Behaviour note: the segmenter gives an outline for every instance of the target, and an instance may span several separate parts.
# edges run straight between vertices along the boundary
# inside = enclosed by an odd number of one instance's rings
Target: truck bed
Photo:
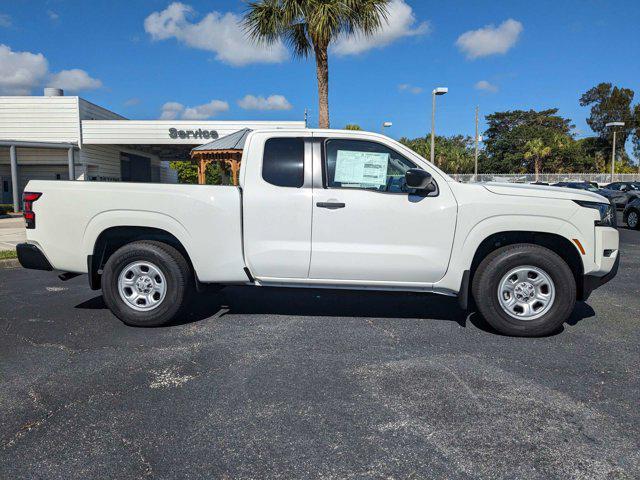
[[[26,188],[27,192],[41,192],[42,196],[32,205],[36,216],[36,229],[27,229],[27,241],[41,246],[54,269],[72,272],[87,273],[87,256],[93,254],[94,245],[100,234],[110,228],[131,226],[161,229],[176,237],[186,249],[199,280],[205,282],[239,282],[247,280],[242,250],[241,194],[237,187],[226,186],[153,184],[114,182],[49,181],[30,181]]]

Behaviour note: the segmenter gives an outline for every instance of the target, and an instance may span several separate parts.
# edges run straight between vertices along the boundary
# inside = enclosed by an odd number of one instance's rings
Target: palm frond
[[[357,32],[365,36],[370,36],[388,23],[388,5],[391,0],[345,0],[345,3],[348,5],[350,13],[347,18],[348,26],[348,33],[352,33]]]
[[[246,33],[256,42],[263,42],[269,44],[275,43],[283,33],[286,27],[282,20],[284,15],[280,0],[257,0],[249,3],[243,21],[243,26]]]
[[[307,35],[306,27],[306,23],[300,22],[289,26],[289,27],[284,34],[285,43],[292,49],[294,56],[304,58],[308,56],[312,49],[312,45]]]
[[[387,21],[389,0],[254,0],[249,3],[244,21],[245,29],[254,40],[271,43],[283,38],[292,48],[295,54],[305,57],[313,46],[325,48],[340,35],[357,33],[368,36],[379,30]]]

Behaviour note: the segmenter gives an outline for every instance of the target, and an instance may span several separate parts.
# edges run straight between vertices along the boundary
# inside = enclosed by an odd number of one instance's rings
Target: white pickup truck
[[[620,255],[614,208],[604,197],[585,191],[531,185],[461,184],[403,145],[376,133],[311,129],[307,130],[260,130],[249,133],[243,153],[238,187],[224,186],[44,181],[30,181],[23,198],[28,242],[18,246],[18,257],[23,267],[62,272],[61,279],[87,272],[91,289],[101,289],[107,306],[126,324],[141,326],[162,325],[175,319],[188,302],[189,292],[206,284],[389,290],[429,292],[458,297],[462,308],[475,307],[493,327],[504,334],[530,336],[552,333],[569,317],[577,300],[585,300],[593,289],[611,279],[616,273]]]

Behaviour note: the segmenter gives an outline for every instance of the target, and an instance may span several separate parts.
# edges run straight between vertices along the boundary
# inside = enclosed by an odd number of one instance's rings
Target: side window
[[[271,138],[265,142],[263,158],[262,172],[262,176],[265,181],[273,185],[284,187],[290,187],[301,188],[304,182],[304,138]]]
[[[330,188],[351,188],[393,193],[408,193],[411,189],[406,188],[405,175],[406,171],[413,168],[417,168],[415,164],[396,152],[381,144],[369,141],[337,139],[328,139],[325,144],[325,173],[326,185]]]

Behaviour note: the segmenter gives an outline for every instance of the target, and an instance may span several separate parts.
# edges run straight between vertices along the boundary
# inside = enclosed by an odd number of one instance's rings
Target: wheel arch
[[[477,247],[470,265],[468,279],[469,283],[473,282],[473,277],[478,267],[484,258],[492,252],[502,247],[515,244],[529,243],[545,247],[552,251],[562,258],[567,263],[573,274],[576,282],[577,296],[580,300],[583,296],[584,266],[577,246],[570,240],[564,236],[557,233],[530,231],[509,230],[494,233],[486,237]]]
[[[104,266],[113,253],[123,246],[136,241],[149,240],[157,241],[168,244],[180,252],[187,262],[195,275],[194,266],[188,251],[180,240],[170,232],[159,228],[143,226],[120,225],[109,227],[100,232],[95,241],[91,252],[87,257],[88,274],[90,287],[94,290],[101,289],[101,282],[102,270]]]

